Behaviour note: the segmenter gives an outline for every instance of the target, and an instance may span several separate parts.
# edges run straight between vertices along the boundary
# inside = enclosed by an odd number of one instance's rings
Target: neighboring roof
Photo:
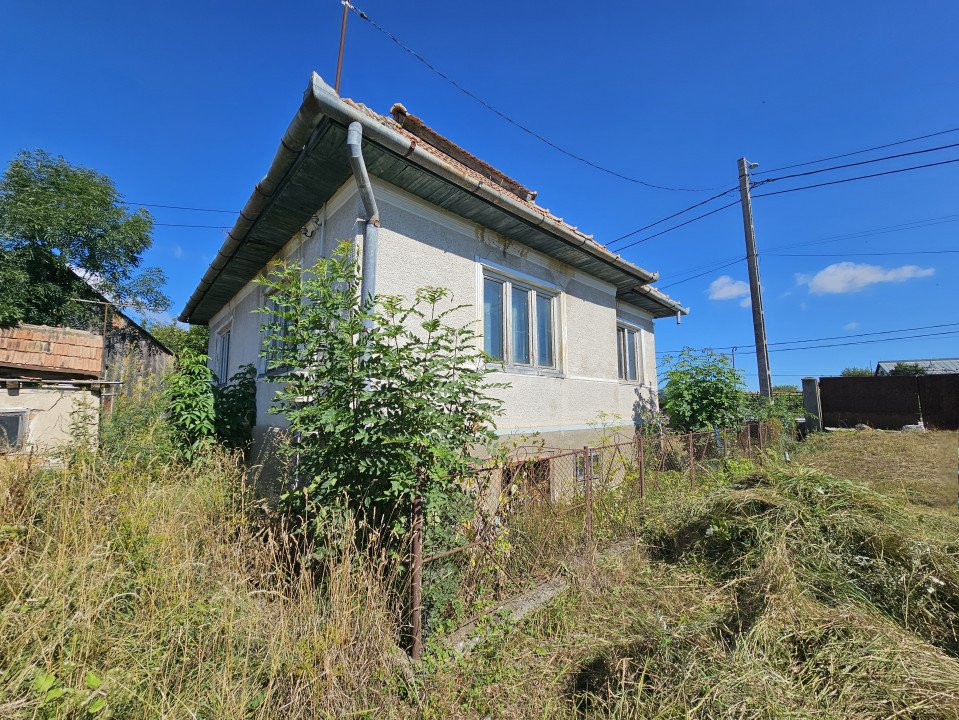
[[[941,358],[937,359],[925,359],[881,361],[877,364],[875,374],[887,374],[893,370],[897,364],[901,363],[914,364],[918,365],[926,370],[927,374],[946,374],[959,373],[959,358]]]
[[[22,324],[17,326],[0,329],[0,367],[97,377],[102,371],[103,337],[90,332],[66,328]]]
[[[340,96],[314,72],[299,110],[284,135],[266,176],[258,183],[223,244],[178,319],[184,322],[206,324],[307,222],[314,212],[351,177],[346,140],[347,126],[354,121],[363,126],[365,158],[369,173],[447,210],[551,256],[617,286],[617,297],[649,312],[656,318],[688,313],[682,305],[649,285],[659,276],[629,262],[535,203],[535,194],[425,126],[422,122],[402,111],[403,125]],[[425,137],[446,149],[452,156],[431,144]]]

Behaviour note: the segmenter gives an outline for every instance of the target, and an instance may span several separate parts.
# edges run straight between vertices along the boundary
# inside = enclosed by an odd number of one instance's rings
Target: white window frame
[[[646,372],[644,358],[644,333],[642,327],[618,317],[616,325],[615,338],[618,378],[621,383],[644,385],[646,379]],[[636,378],[630,378],[628,367],[628,347],[625,343],[630,342],[630,335],[632,335],[633,350],[636,363]]]
[[[229,363],[230,347],[232,340],[232,322],[226,322],[215,330],[214,339],[214,356],[216,365],[215,372],[219,384],[226,384],[229,379]],[[223,344],[224,336],[227,336],[226,347],[225,354]]]
[[[560,373],[559,341],[561,329],[559,290],[522,274],[497,267],[491,267],[484,264],[481,268],[479,283],[480,303],[480,319],[485,337],[485,281],[488,279],[502,284],[502,314],[503,360],[493,359],[490,364],[501,365],[512,371],[532,371],[556,374]],[[525,363],[516,362],[513,357],[512,326],[512,294],[514,289],[528,292],[528,335],[530,361]],[[537,319],[537,296],[549,298],[552,318],[551,348],[552,363],[548,365],[541,364],[538,354]]]

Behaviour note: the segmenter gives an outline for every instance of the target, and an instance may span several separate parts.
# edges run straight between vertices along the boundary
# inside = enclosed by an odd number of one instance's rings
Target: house
[[[959,358],[942,358],[938,359],[926,359],[881,361],[877,364],[874,375],[881,376],[889,375],[896,365],[901,363],[918,365],[925,370],[927,375],[944,374],[952,374],[959,373]]]
[[[640,407],[657,399],[654,320],[686,315],[687,309],[652,286],[658,275],[625,260],[536,202],[535,192],[459,147],[396,104],[387,118],[339,95],[314,72],[299,109],[285,133],[267,174],[258,184],[179,318],[184,322],[210,325],[210,360],[218,378],[226,378],[248,362],[259,368],[255,438],[259,446],[284,420],[268,413],[275,388],[260,356],[263,315],[253,313],[270,301],[256,280],[275,261],[287,258],[309,266],[345,239],[355,242],[361,260],[363,292],[412,296],[418,287],[438,284],[452,290],[455,302],[469,305],[459,319],[478,322],[487,353],[504,364],[493,380],[510,384],[499,392],[506,405],[496,431],[503,436],[540,433],[549,447],[579,447],[596,440],[596,424],[604,414],[631,432]]]
[[[103,379],[103,336],[88,331],[26,324],[8,328],[0,328],[0,454],[53,451],[69,443],[78,424],[92,437],[96,434],[103,390],[111,385]]]
[[[111,411],[114,397],[130,390],[138,379],[164,373],[172,364],[173,353],[136,322],[93,291],[100,300],[92,301],[97,307],[97,317],[106,302],[107,308],[98,327],[83,329],[24,324],[0,329],[0,454],[20,452],[51,452],[71,442],[75,430],[80,429],[91,437],[96,437],[100,415]]]

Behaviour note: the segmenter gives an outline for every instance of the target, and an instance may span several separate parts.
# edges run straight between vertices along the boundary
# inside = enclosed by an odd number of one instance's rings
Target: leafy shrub
[[[174,371],[167,376],[164,392],[168,420],[177,450],[185,460],[191,461],[212,444],[215,434],[213,374],[207,365],[207,357],[186,350],[178,359]]]
[[[731,366],[729,358],[711,351],[697,352],[686,348],[671,364],[666,373],[667,382],[661,403],[670,420],[672,427],[680,431],[706,430],[715,427],[734,427],[743,420],[745,408],[745,388],[742,373]]]
[[[215,432],[217,439],[228,448],[247,451],[252,441],[252,431],[256,415],[256,369],[251,363],[243,366],[224,384],[214,388]]]
[[[399,297],[359,298],[358,269],[347,244],[342,244],[330,259],[321,259],[307,271],[294,264],[279,264],[262,283],[272,290],[271,320],[264,328],[268,365],[280,383],[272,412],[283,414],[291,425],[286,451],[294,468],[294,483],[284,499],[287,509],[310,520],[312,531],[319,530],[333,509],[345,501],[347,510],[375,518],[396,537],[406,531],[415,498],[424,499],[428,541],[437,534],[430,529],[448,524],[446,519],[459,518],[466,479],[472,475],[471,449],[493,442],[492,420],[500,404],[488,396],[487,365],[472,327],[450,325],[450,316],[463,308],[449,304],[449,292],[441,288],[422,288],[410,303]]]

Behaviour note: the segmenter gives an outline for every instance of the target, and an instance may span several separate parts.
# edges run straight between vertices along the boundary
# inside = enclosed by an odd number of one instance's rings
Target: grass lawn
[[[952,432],[905,433],[881,431],[854,431],[850,430],[811,435],[796,458],[803,463],[834,475],[866,485],[885,494],[902,499],[914,504],[955,512],[959,483],[957,479],[957,448],[959,444],[959,434]]]

